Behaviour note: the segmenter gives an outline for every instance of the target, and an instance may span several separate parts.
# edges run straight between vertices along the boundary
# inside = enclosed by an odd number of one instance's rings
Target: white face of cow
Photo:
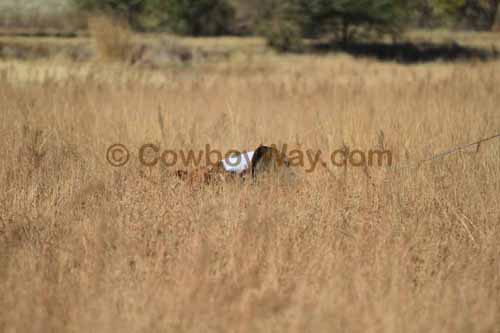
[[[233,155],[223,160],[222,164],[225,170],[225,171],[240,174],[244,172],[250,168],[252,159],[255,152],[251,151],[247,152],[241,154]]]

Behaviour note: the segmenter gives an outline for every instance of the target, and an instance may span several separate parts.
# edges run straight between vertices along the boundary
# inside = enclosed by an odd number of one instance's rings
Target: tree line
[[[273,46],[285,50],[290,50],[298,46],[303,38],[330,37],[343,43],[368,36],[388,34],[397,37],[398,33],[407,27],[421,27],[425,28],[448,27],[463,29],[488,30],[500,27],[500,0],[73,0],[79,9],[90,12],[104,12],[125,18],[133,28],[142,31],[168,31],[182,35],[201,36],[234,35],[265,35]]]

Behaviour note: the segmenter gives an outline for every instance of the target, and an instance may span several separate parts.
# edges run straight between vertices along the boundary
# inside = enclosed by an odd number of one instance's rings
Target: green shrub
[[[199,36],[212,36],[228,34],[233,23],[235,12],[230,3],[226,0],[166,0],[164,5],[167,17],[167,25],[173,32],[186,35]]]
[[[93,13],[103,13],[110,16],[125,18],[133,28],[141,28],[139,20],[150,0],[72,0],[76,7],[81,10]]]
[[[287,21],[281,21],[276,23],[270,24],[267,28],[264,34],[266,38],[268,45],[280,52],[301,52],[303,49],[302,32],[299,26],[293,22]]]

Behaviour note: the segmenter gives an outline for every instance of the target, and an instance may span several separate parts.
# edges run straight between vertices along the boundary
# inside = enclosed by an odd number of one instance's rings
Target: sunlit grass
[[[95,60],[80,63],[57,58],[36,61],[0,60],[0,246],[0,331],[85,332],[92,331],[257,332],[376,331],[391,332],[494,332],[500,330],[500,242],[500,142],[487,143],[475,154],[460,154],[414,169],[399,169],[448,148],[500,132],[500,62],[438,62],[408,66],[341,55],[277,55],[272,52],[236,52],[226,60],[152,70],[120,63],[107,65]],[[288,143],[291,148],[319,149],[325,153],[344,147],[366,150],[383,146],[394,153],[395,168],[318,169],[311,175],[296,169],[297,179],[292,185],[271,180],[257,184],[232,182],[219,186],[199,186],[182,183],[161,166],[146,168],[138,162],[138,149],[144,143],[156,143],[163,149],[203,149],[208,142],[214,149],[254,149],[258,144]],[[109,165],[105,157],[107,146],[116,143],[126,144],[132,154],[128,164],[118,169]],[[258,40],[187,40],[199,47],[260,48]]]

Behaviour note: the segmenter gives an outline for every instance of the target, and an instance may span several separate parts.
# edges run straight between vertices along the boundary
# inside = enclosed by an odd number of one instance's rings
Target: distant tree
[[[314,35],[332,32],[338,36],[343,43],[348,43],[355,37],[358,29],[372,30],[382,33],[395,33],[401,26],[400,18],[405,13],[401,1],[390,0],[300,0],[301,6],[307,15],[305,23],[305,29],[307,34]]]
[[[303,25],[304,20],[307,15],[300,11],[300,7],[298,3],[294,1],[280,0],[271,0],[263,13],[261,17],[266,19],[259,22],[257,32],[262,35],[267,39],[268,45],[281,52],[298,52],[302,51],[303,47],[302,39],[304,34]]]
[[[436,15],[434,7],[431,0],[408,0],[406,3],[406,7],[408,11],[409,20],[408,24],[421,28],[427,28],[434,27],[440,24],[440,18]]]
[[[300,26],[300,31],[303,37],[314,38],[332,34],[340,41],[345,44],[349,43],[362,33],[373,32],[380,34],[387,34],[396,35],[402,27],[402,18],[406,15],[405,0],[280,0],[281,6],[276,7],[282,11],[276,17],[285,22],[278,27],[285,27],[277,30],[283,32],[287,38],[280,38],[284,41],[296,41],[295,34],[296,26]],[[276,40],[280,40],[276,34],[270,34]]]
[[[197,36],[218,35],[229,33],[234,19],[234,9],[227,0],[164,0],[163,7],[166,13],[168,27],[174,32],[181,34]]]
[[[435,14],[453,21],[460,27],[467,29],[490,30],[495,23],[497,15],[500,0],[432,0],[431,3],[434,9]]]
[[[466,28],[470,28],[482,30],[491,30],[495,24],[499,4],[500,0],[465,0],[465,4],[464,4],[459,12],[459,15],[464,18],[463,22]]]
[[[234,9],[228,0],[72,0],[79,9],[91,12],[105,12],[115,16],[120,16],[125,17],[134,28],[152,28],[160,26],[164,27],[176,33],[188,35],[200,36],[205,35],[219,35],[227,33],[231,31],[234,15]]]
[[[235,28],[237,32],[259,34],[269,27],[270,23],[283,13],[283,9],[282,6],[287,4],[287,2],[282,0],[234,0],[233,3],[235,10]]]
[[[106,12],[113,15],[117,15],[125,17],[132,26],[137,27],[139,24],[138,18],[142,12],[143,12],[147,5],[148,0],[72,0],[78,9],[93,12],[99,11],[100,12]]]
[[[499,31],[500,31],[500,1],[496,1],[496,7],[492,26],[492,30]]]

